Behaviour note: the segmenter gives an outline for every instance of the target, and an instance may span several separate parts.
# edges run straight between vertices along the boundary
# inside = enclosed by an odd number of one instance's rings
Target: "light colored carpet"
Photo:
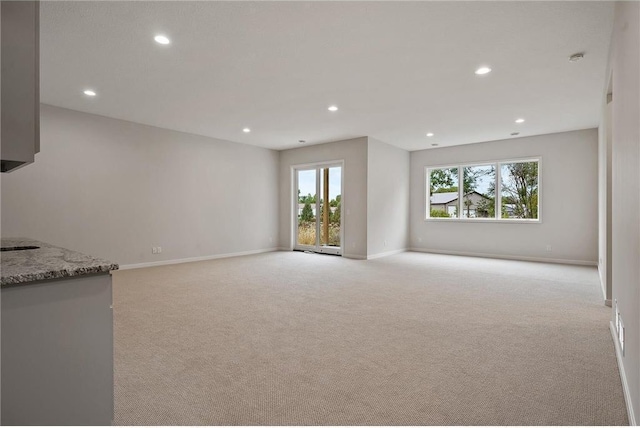
[[[610,308],[604,307],[595,268],[410,253],[365,262],[305,253],[280,252],[245,257],[117,272],[114,276],[115,353],[115,423],[123,425],[609,425],[628,424],[609,324]]]

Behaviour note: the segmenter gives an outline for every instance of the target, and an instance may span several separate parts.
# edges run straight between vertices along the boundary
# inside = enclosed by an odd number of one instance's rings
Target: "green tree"
[[[502,194],[503,204],[509,204],[513,205],[513,216],[520,218],[529,218],[534,219],[538,218],[538,162],[517,162],[519,163],[503,164],[503,169],[506,169],[507,174],[503,173]]]
[[[476,213],[477,217],[481,217],[485,218],[490,217],[495,217],[495,203],[491,204],[489,200],[485,199],[479,201],[476,208]]]
[[[316,195],[313,195],[313,197],[310,193],[306,196],[300,196],[300,191],[298,191],[299,193],[299,203],[303,203],[303,204],[308,202],[311,204],[315,204],[316,202]]]
[[[458,168],[445,168],[443,169],[435,169],[431,171],[430,176],[430,194],[439,193],[439,189],[450,188],[457,183],[458,172]]]
[[[457,181],[458,183],[458,168],[445,168],[441,169],[435,169],[430,172],[430,187],[431,193],[453,192],[458,190]],[[487,168],[467,167],[463,168],[463,190],[465,194],[476,191],[478,184],[478,180],[485,176],[495,176],[495,169],[492,165]]]
[[[472,200],[467,196],[474,192],[491,199],[491,201],[481,201],[476,208],[476,216],[481,217],[491,217],[495,216],[495,204],[494,200],[495,190],[495,168],[492,164],[487,167],[483,166],[479,166],[463,167],[463,188],[465,197],[463,199],[463,213],[466,208],[468,218],[471,212]],[[486,194],[481,193],[477,191],[478,187],[478,181],[483,180],[485,176],[491,178]]]
[[[337,223],[339,224],[341,220],[341,205],[339,201],[333,213],[330,214],[330,222],[333,223]]]
[[[304,205],[300,218],[301,221],[305,222],[314,221],[313,212],[311,205],[311,202],[307,199],[304,203]]]
[[[469,198],[467,197],[463,199],[463,203],[464,207],[463,208],[463,214],[465,209],[466,209],[467,213],[466,215],[468,219],[470,216],[470,211],[472,204],[473,206],[473,201]]]
[[[432,193],[441,193],[458,192],[458,187],[456,186],[452,186],[450,187],[445,187],[439,188],[433,191]]]
[[[495,178],[495,168],[492,164],[488,167],[465,167],[463,173],[463,184],[464,193],[467,194],[474,191],[477,191],[478,185],[478,180],[479,180],[485,177]],[[492,180],[489,189],[488,193],[493,195],[495,191],[495,180]]]
[[[451,216],[446,212],[447,211],[436,209],[431,209],[430,213],[430,217],[434,218],[435,217],[442,217],[447,218]]]
[[[478,217],[489,218],[495,218],[495,198],[486,198],[479,201],[477,205],[476,212]]]

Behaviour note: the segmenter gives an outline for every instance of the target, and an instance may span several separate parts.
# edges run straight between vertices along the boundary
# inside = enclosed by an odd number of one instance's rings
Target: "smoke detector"
[[[577,62],[584,58],[584,54],[582,53],[575,53],[568,58],[570,62]]]

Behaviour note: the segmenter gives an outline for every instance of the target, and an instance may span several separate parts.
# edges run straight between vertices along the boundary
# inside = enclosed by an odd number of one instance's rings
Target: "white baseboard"
[[[403,249],[396,250],[380,253],[379,253],[372,255],[368,255],[366,259],[369,260],[376,259],[393,255],[405,252],[408,250],[405,248]]]
[[[408,251],[429,253],[473,257],[500,259],[522,261],[540,262],[562,264],[588,266],[597,266],[596,262],[592,261],[561,259],[545,258],[521,256],[515,256],[484,253],[465,252],[457,251],[440,250],[420,248],[409,248]]]
[[[344,253],[343,256],[345,258],[359,260],[366,260],[367,258],[367,257],[362,255],[350,254]]]
[[[606,288],[605,283],[603,279],[603,273],[601,269],[601,266],[598,262],[598,275],[602,293],[603,293],[603,297],[605,301],[605,305],[609,306],[611,306],[611,300],[606,298]],[[610,303],[607,305],[607,301]]]
[[[623,364],[622,358],[622,354],[618,340],[617,335],[616,329],[613,321],[610,321],[610,330],[614,344],[617,361],[622,384],[623,390],[628,416],[630,426],[637,426],[633,408],[633,403],[631,399],[627,378]]]
[[[142,268],[166,265],[194,262],[202,261],[225,258],[236,257],[257,254],[278,251],[280,248],[274,247],[272,248],[246,251],[242,252],[228,253],[180,259],[166,260],[162,261],[120,265],[120,270],[124,270]]]

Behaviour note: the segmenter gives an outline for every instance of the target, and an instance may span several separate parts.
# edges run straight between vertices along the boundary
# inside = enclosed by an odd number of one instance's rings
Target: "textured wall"
[[[610,68],[613,76],[612,131],[613,142],[612,159],[612,196],[613,200],[612,215],[612,297],[616,300],[625,325],[626,343],[622,364],[625,377],[622,381],[627,383],[632,406],[636,419],[640,416],[640,217],[640,131],[639,127],[640,109],[640,8],[639,2],[618,2],[616,8]]]
[[[367,202],[368,206],[367,233],[367,256],[371,257],[379,254],[406,249],[409,232],[409,185],[410,155],[407,151],[381,142],[372,138],[368,138],[368,195]]]
[[[510,257],[582,262],[596,265],[598,250],[598,233],[597,204],[598,200],[597,129],[586,130],[419,151],[411,152],[411,248],[456,253],[491,255]],[[528,224],[520,223],[456,221],[430,221],[424,219],[426,194],[425,167],[451,164],[523,158],[541,156],[541,223]],[[547,245],[552,245],[552,252],[546,252]]]
[[[141,125],[119,120],[42,105],[42,146],[34,164],[2,176],[2,235],[28,237],[109,259],[122,264],[134,264],[260,250],[277,247],[278,207],[277,173],[278,155],[275,151]],[[151,246],[162,246],[162,254],[152,255]]]

